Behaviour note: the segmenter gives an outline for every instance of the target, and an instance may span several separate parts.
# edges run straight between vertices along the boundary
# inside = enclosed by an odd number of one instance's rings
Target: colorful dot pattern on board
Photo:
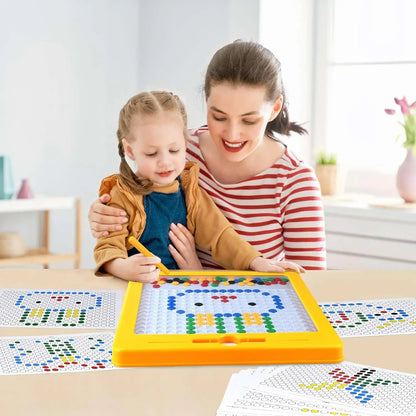
[[[185,277],[163,277],[153,284],[144,285],[141,297],[135,332],[137,334],[189,334],[254,333],[299,332],[317,331],[315,327],[287,277],[282,276],[278,277],[266,277],[252,276],[250,277],[209,277],[205,278]]]

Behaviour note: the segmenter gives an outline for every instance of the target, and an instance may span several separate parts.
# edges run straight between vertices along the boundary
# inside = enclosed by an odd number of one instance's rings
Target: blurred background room
[[[174,91],[185,101],[191,128],[205,124],[205,109],[202,88],[205,69],[213,53],[220,47],[236,39],[260,41],[281,60],[291,118],[303,124],[310,134],[306,136],[292,136],[287,143],[307,163],[314,166],[322,153],[334,156],[331,163],[339,167],[336,188],[324,196],[329,268],[416,269],[416,198],[405,201],[396,187],[396,174],[409,149],[416,155],[416,145],[404,148],[400,109],[393,99],[407,97],[409,105],[416,100],[416,24],[416,3],[412,0],[40,0],[16,0],[12,2],[0,1],[0,155],[2,159],[3,190],[9,190],[0,199],[0,233],[17,234],[24,239],[22,251],[44,246],[62,257],[37,259],[37,265],[0,261],[0,267],[41,267],[48,263],[55,268],[77,267],[94,268],[93,252],[95,242],[89,230],[87,217],[90,204],[95,200],[101,179],[118,170],[116,131],[119,111],[129,97],[142,90],[161,89]],[[400,110],[394,115],[386,114],[385,109]],[[26,209],[17,199],[25,199]]]

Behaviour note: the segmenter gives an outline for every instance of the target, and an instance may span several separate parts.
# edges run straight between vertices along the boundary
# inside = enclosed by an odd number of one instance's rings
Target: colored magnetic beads
[[[274,277],[223,277],[219,276],[213,277],[203,277],[199,278],[193,277],[184,277],[161,277],[155,282],[153,282],[153,287],[158,288],[162,285],[167,284],[188,286],[193,285],[199,285],[202,287],[217,287],[221,285],[225,286],[232,285],[244,286],[263,285],[277,285],[275,284],[286,285],[290,280],[284,276],[278,277],[272,276]]]

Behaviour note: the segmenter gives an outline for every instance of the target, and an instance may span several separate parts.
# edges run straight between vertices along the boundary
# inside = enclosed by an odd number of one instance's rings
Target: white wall
[[[300,123],[311,133],[312,127],[311,123],[312,117],[313,72],[314,24],[314,2],[309,0],[260,0],[260,26],[259,41],[273,52],[282,64],[282,74],[288,105],[290,120]],[[312,144],[310,135],[294,135],[286,141],[297,155],[307,163],[311,163]]]
[[[34,194],[75,195],[83,199],[82,268],[93,267],[92,251],[94,243],[87,224],[87,214],[90,203],[95,199],[101,178],[119,169],[115,134],[118,112],[127,99],[137,91],[150,88],[170,89],[179,93],[187,105],[191,126],[205,123],[203,100],[201,91],[205,68],[211,56],[217,48],[237,38],[248,40],[258,40],[258,1],[252,0],[156,0],[18,0],[11,2],[0,0],[0,153],[11,156],[16,189],[22,178],[29,178]],[[73,216],[70,212],[56,212],[51,217],[51,245],[56,252],[67,252],[73,249]],[[0,215],[0,231],[20,231],[29,246],[34,248],[39,237],[37,215]],[[55,263],[54,267],[72,266]]]
[[[117,169],[115,132],[118,112],[126,97],[138,89],[139,59],[139,4],[137,0],[37,0],[18,0],[11,2],[0,0],[0,153],[11,156],[16,189],[22,178],[29,178],[34,194],[75,195],[83,199],[83,244],[82,267],[93,267],[92,250],[94,243],[87,225],[87,211],[90,203],[96,198],[98,185],[101,178]],[[69,211],[56,211],[51,217],[51,246],[58,252],[73,251],[73,215]],[[0,215],[0,231],[20,231],[29,246],[34,247],[40,234],[35,215]]]
[[[141,0],[140,17],[140,88],[145,90],[161,88],[170,90],[179,94],[184,101],[187,109],[190,126],[196,127],[206,122],[202,90],[206,68],[214,52],[222,46],[239,38],[246,40],[258,41],[259,23],[259,2],[255,0],[212,0],[208,2],[203,0]]]

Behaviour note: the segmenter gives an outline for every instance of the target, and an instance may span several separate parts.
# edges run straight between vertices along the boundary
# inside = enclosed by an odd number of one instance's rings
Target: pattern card
[[[277,415],[282,416],[311,414],[325,416],[367,416],[368,414],[355,409],[346,409],[338,406],[330,405],[320,402],[316,402],[308,401],[303,398],[286,397],[286,394],[265,393],[260,390],[262,388],[257,389],[256,382],[257,375],[245,375],[243,369],[241,372],[232,376],[229,383],[223,400],[217,412],[217,416],[231,414],[246,415],[250,414],[261,415]]]
[[[385,335],[412,334],[416,334],[416,299],[410,298],[400,298],[396,299],[366,300],[358,301],[330,302],[318,304],[340,337],[376,336]]]
[[[13,337],[0,337],[0,375],[14,375],[65,372],[95,371],[117,369],[111,362],[114,334],[109,332],[103,333],[92,333],[88,334],[43,336]]]
[[[35,289],[5,289],[0,291],[0,326],[17,327],[41,327],[60,328],[64,327],[73,328],[85,328],[112,329],[116,328],[121,308],[121,292],[114,290],[63,290],[47,289],[43,290]]]
[[[328,404],[352,406],[364,411],[375,411],[381,415],[399,415],[412,416],[416,415],[416,376],[411,374],[397,372],[346,362],[339,364],[313,364],[286,366],[274,375],[260,383],[263,389],[267,387],[272,392],[277,390],[287,395],[294,394],[292,397],[304,396],[306,398],[321,400]]]

